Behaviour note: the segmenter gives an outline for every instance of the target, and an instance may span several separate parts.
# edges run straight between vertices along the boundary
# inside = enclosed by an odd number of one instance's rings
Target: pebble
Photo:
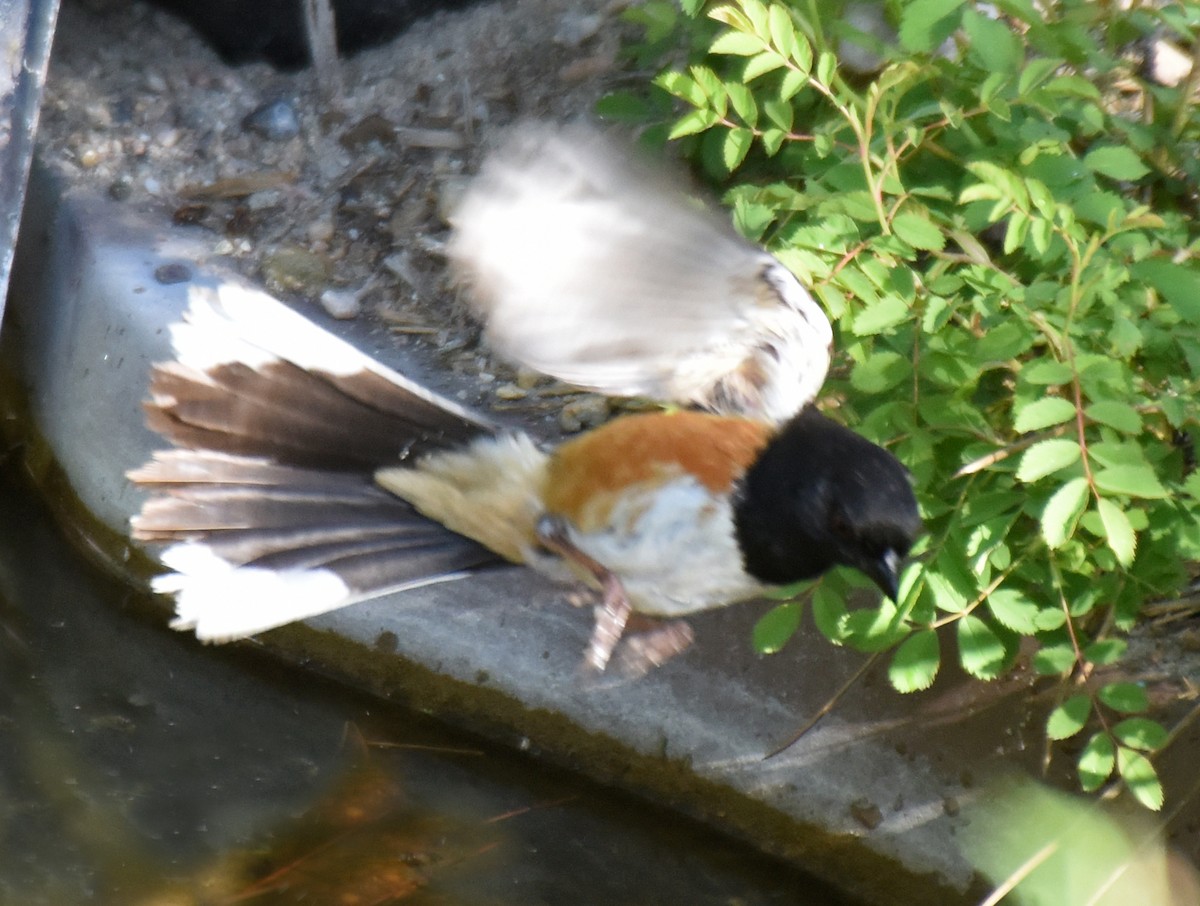
[[[296,137],[300,131],[300,122],[294,106],[288,101],[280,99],[266,103],[248,114],[242,121],[243,128],[257,134],[270,141],[283,141]]]
[[[495,397],[502,400],[513,401],[524,399],[528,396],[528,392],[516,384],[511,382],[502,384],[495,388],[494,393]]]
[[[319,295],[318,291],[328,282],[329,268],[324,258],[298,246],[284,246],[266,255],[262,262],[262,276],[269,289],[276,292],[301,292],[311,297]]]
[[[341,320],[348,320],[356,318],[360,313],[362,307],[358,292],[345,289],[328,289],[321,293],[319,300],[322,307],[331,317]]]
[[[600,424],[607,419],[610,409],[610,403],[607,397],[596,394],[585,394],[565,404],[559,412],[559,425],[566,432],[573,433],[593,427]]]

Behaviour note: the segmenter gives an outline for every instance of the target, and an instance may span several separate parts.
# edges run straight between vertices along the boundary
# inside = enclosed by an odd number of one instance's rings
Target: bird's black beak
[[[878,559],[868,564],[864,572],[881,589],[885,596],[898,603],[898,590],[899,572],[902,561],[901,555],[895,549],[887,548]]]

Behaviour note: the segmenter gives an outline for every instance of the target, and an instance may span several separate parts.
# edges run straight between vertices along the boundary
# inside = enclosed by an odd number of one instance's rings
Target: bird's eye
[[[850,540],[854,538],[855,534],[854,530],[849,520],[839,506],[834,506],[831,510],[830,514],[829,525],[830,530],[838,537],[844,540]]]

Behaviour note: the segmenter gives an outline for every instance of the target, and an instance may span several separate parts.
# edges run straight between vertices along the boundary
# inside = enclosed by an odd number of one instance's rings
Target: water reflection
[[[142,607],[130,592],[88,570],[56,533],[36,499],[14,479],[12,465],[0,468],[0,811],[0,903],[162,906],[229,903],[648,904],[844,903],[780,865],[645,806],[447,732],[413,715],[352,695],[242,650],[205,648],[131,612]]]

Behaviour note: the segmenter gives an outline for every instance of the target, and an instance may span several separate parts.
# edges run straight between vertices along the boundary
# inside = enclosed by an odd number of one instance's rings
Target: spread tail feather
[[[496,554],[426,518],[375,484],[374,470],[435,450],[450,449],[494,430],[486,422],[382,366],[269,297],[232,286],[213,291],[198,286],[184,321],[171,329],[177,359],[153,368],[147,423],[180,449],[157,452],[149,463],[129,473],[130,481],[153,492],[131,524],[135,539],[168,544],[160,559],[173,571],[154,580],[155,591],[176,595],[177,619],[171,624],[212,642],[242,637],[386,593],[452,579],[503,561]]]

